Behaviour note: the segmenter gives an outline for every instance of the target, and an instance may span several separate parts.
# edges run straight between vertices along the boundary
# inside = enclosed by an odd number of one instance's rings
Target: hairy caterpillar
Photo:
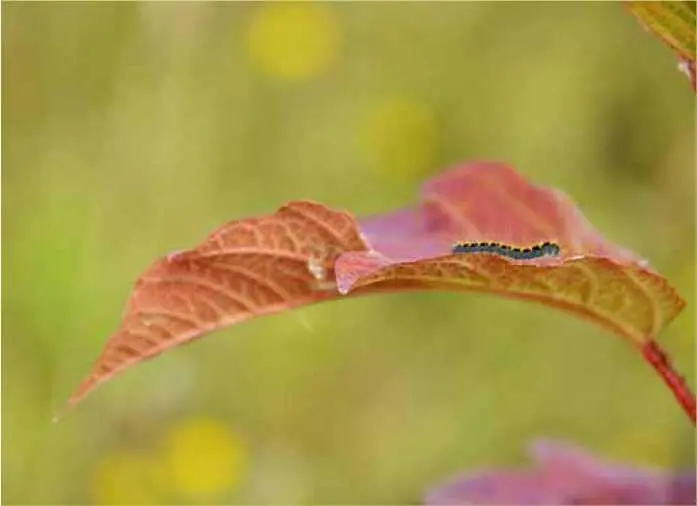
[[[458,242],[453,245],[452,254],[473,253],[491,253],[517,260],[527,260],[549,256],[558,256],[560,252],[560,248],[557,244],[550,242],[545,242],[526,248],[519,248],[504,244],[492,242]]]

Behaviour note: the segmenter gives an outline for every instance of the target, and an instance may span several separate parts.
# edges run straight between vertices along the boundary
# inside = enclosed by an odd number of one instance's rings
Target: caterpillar
[[[473,253],[491,253],[517,260],[528,260],[548,256],[558,256],[560,252],[560,245],[550,242],[545,242],[526,248],[519,248],[504,244],[492,242],[458,242],[453,245],[452,254]]]

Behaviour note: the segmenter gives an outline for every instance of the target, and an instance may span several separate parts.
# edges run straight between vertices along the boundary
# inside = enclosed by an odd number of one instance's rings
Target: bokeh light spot
[[[394,98],[381,103],[370,112],[360,133],[363,149],[370,160],[376,167],[378,171],[391,178],[398,179],[412,179],[425,173],[435,165],[438,147],[438,129],[434,113],[423,103],[406,98]]]
[[[301,80],[314,76],[327,68],[335,55],[338,39],[338,31],[335,21],[327,7],[313,3],[269,3],[260,6],[250,25],[248,35],[248,45],[253,64],[268,75],[284,80],[294,81]]]
[[[198,497],[213,497],[229,490],[239,481],[244,462],[243,444],[235,434],[221,421],[208,418],[199,418],[186,420],[173,426],[165,436],[161,461],[169,477],[171,487],[183,494]]]
[[[162,489],[162,482],[157,463],[147,455],[130,451],[122,451],[106,455],[97,465],[94,473],[92,485],[92,494],[95,504],[142,505],[156,505],[163,503],[163,498],[160,493]]]

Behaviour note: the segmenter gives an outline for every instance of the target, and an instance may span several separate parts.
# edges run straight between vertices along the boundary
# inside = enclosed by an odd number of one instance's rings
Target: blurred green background
[[[693,428],[662,382],[627,343],[593,325],[545,307],[475,294],[405,294],[341,301],[260,319],[224,330],[140,366],[104,386],[56,425],[50,418],[86,374],[118,321],[134,279],[157,257],[192,246],[229,219],[273,212],[286,200],[309,198],[365,216],[415,202],[420,181],[455,163],[479,159],[505,160],[536,183],[563,188],[607,237],[642,254],[679,289],[689,305],[660,339],[694,387],[694,97],[672,54],[615,3],[151,3],[3,3],[3,114],[2,482],[5,504],[415,503],[432,484],[458,471],[524,463],[526,444],[534,437],[557,437],[579,443],[607,457],[672,468],[694,464]]]

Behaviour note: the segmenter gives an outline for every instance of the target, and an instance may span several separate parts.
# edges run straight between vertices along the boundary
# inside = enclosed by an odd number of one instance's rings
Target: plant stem
[[[683,377],[679,375],[666,355],[655,341],[649,339],[646,344],[642,347],[642,353],[660,375],[671,390],[684,410],[692,421],[693,425],[697,425],[697,409],[695,396]]]

